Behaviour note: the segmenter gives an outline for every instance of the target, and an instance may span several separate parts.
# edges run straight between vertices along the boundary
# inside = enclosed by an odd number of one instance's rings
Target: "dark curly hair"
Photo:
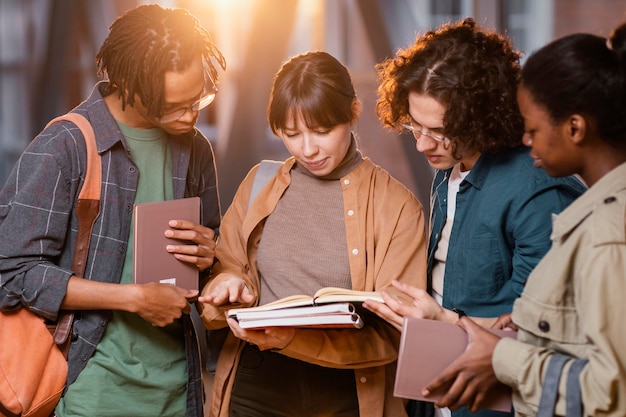
[[[473,19],[467,18],[456,23],[449,23],[417,37],[413,45],[398,51],[395,57],[382,62],[376,66],[379,82],[376,112],[384,126],[400,132],[403,124],[410,120],[408,101],[409,91],[431,96],[446,107],[443,123],[444,134],[452,140],[454,151],[459,143],[469,149],[484,152],[497,152],[522,145],[523,121],[517,104],[516,93],[521,69],[519,61],[520,53],[513,49],[511,41],[502,35],[479,28]]]
[[[218,73],[214,61],[224,70],[226,66],[224,58],[213,42],[209,34],[199,23],[197,19],[186,10],[181,8],[176,9],[166,8],[156,4],[140,6],[124,14],[112,23],[108,36],[101,47],[96,57],[96,64],[98,68],[98,76],[109,79],[109,85],[105,95],[117,92],[122,100],[122,107],[134,105],[135,95],[139,97],[146,108],[150,117],[160,117],[164,100],[164,81],[166,72],[186,70],[196,57],[201,54],[215,82],[218,83]]]
[[[573,34],[551,42],[530,56],[522,71],[521,86],[529,92],[533,100],[547,111],[553,124],[558,124],[574,114],[582,114],[594,122],[602,139],[616,148],[626,149],[626,22],[615,28],[608,39],[591,34]]]

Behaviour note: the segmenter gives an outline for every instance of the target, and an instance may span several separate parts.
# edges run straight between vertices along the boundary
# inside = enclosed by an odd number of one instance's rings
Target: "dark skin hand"
[[[133,312],[139,315],[154,326],[162,327],[172,323],[184,314],[189,314],[191,310],[191,303],[198,297],[198,290],[187,290],[167,284],[154,283],[144,284],[116,284],[86,280],[74,276],[69,279],[66,295],[61,306],[65,310],[117,310]],[[171,220],[168,225],[173,229],[165,231],[165,236],[189,242],[189,244],[173,245],[168,245],[166,250],[182,261],[193,264],[201,271],[205,270],[213,264],[215,252],[214,230],[193,222],[180,220]]]
[[[516,331],[518,331],[518,327],[513,323],[512,319],[512,315],[513,314],[510,313],[502,315],[492,324],[491,328],[498,329],[510,329]]]
[[[182,244],[178,245],[172,244],[167,246],[166,250],[180,260],[187,263],[194,264],[199,271],[203,271],[212,266],[214,260],[216,243],[214,239],[215,234],[212,229],[191,221],[181,220],[171,220],[168,225],[172,228],[165,231],[165,236],[169,238],[185,241],[193,242],[195,244]]]
[[[473,413],[483,407],[489,397],[490,391],[503,387],[497,379],[492,366],[492,358],[494,350],[500,338],[466,317],[462,317],[457,323],[468,333],[469,343],[466,351],[445,369],[423,389],[422,393],[425,397],[442,390],[443,396],[436,404],[437,408],[447,407],[454,410],[466,405]]]
[[[61,306],[64,310],[118,310],[136,313],[153,325],[161,327],[168,325],[183,315],[191,312],[189,301],[198,296],[198,290],[187,290],[168,284],[153,283],[145,284],[117,284],[94,281],[72,276],[68,283],[66,295]]]

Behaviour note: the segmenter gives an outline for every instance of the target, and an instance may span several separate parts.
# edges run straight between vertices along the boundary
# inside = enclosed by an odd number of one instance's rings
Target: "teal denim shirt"
[[[521,147],[499,154],[482,154],[461,185],[457,196],[455,217],[450,239],[444,278],[443,305],[447,308],[458,308],[475,317],[494,317],[511,312],[514,300],[520,295],[531,271],[550,248],[552,214],[558,214],[587,189],[576,177],[553,178],[534,166],[528,149]],[[431,205],[431,228],[428,255],[428,281],[430,286],[434,254],[446,219],[449,170],[437,171],[433,183]]]

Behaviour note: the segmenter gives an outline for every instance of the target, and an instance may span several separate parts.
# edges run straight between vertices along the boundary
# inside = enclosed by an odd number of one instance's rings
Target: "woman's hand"
[[[283,349],[290,343],[295,336],[296,329],[292,327],[270,327],[260,330],[250,330],[242,329],[238,324],[237,320],[231,318],[227,318],[227,322],[231,330],[235,336],[247,342],[258,346],[260,350],[275,349]]]
[[[495,322],[491,325],[491,328],[498,329],[510,329],[516,331],[518,331],[518,326],[513,323],[512,318],[512,313],[506,313],[508,314],[504,314],[497,318]]]
[[[172,239],[193,242],[193,244],[173,244],[167,245],[166,250],[181,261],[195,265],[199,271],[203,271],[212,266],[214,261],[216,244],[215,239],[215,233],[212,229],[197,223],[185,220],[169,220],[169,229],[165,231],[165,236]]]
[[[232,304],[248,304],[254,302],[254,297],[250,290],[243,279],[235,275],[223,273],[218,275],[215,279],[219,279],[221,281],[214,286],[208,294],[203,294],[198,298],[198,302],[211,304],[215,306],[219,306],[227,303]]]
[[[438,376],[426,386],[422,392],[425,397],[444,389],[443,396],[436,404],[437,407],[448,407],[453,411],[463,406],[467,406],[473,413],[482,407],[495,391],[505,388],[496,378],[492,365],[492,358],[495,347],[501,338],[485,329],[467,317],[463,317],[457,323],[468,333],[469,341],[467,349]]]

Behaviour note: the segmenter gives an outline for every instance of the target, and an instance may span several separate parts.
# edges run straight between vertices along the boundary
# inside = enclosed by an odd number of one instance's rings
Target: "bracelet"
[[[460,319],[464,316],[467,316],[467,314],[462,310],[455,308],[453,308],[450,310],[457,314],[459,319]]]

